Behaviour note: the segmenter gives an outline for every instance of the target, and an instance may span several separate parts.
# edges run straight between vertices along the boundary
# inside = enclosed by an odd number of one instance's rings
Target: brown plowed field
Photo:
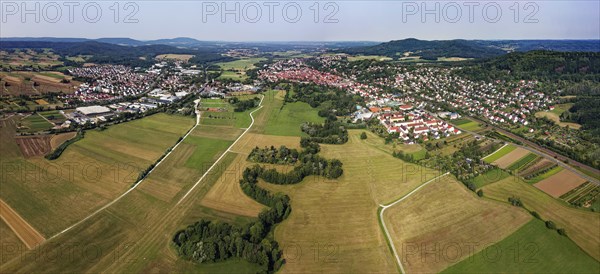
[[[586,182],[585,179],[572,172],[568,170],[562,170],[556,174],[539,182],[534,185],[535,187],[556,198],[558,198],[562,195],[577,187]]]
[[[517,148],[499,159],[493,162],[495,164],[499,167],[501,168],[505,168],[509,166],[516,161],[525,156],[530,152],[525,149],[521,148]]]
[[[24,137],[14,138],[21,151],[24,157],[43,156],[51,151],[51,146],[50,142],[51,136],[47,135],[42,135],[44,136]]]

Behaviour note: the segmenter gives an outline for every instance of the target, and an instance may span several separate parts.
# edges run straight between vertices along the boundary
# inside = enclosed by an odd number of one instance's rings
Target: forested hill
[[[474,58],[484,58],[497,56],[507,53],[500,49],[477,44],[473,41],[463,40],[454,40],[432,41],[421,40],[410,38],[411,39],[397,40],[383,43],[373,46],[349,48],[337,51],[352,54],[377,55],[382,55],[394,58],[402,57],[404,53],[410,52],[410,56],[419,56],[423,59],[428,60],[437,60],[438,57],[451,57]]]
[[[441,57],[484,58],[489,58],[503,55],[510,52],[525,52],[535,50],[546,50],[570,52],[600,52],[600,40],[459,40],[438,40],[430,41],[411,38],[408,39],[391,41],[371,46],[356,47],[340,49],[335,52],[341,53],[371,55],[382,55],[394,58],[399,58],[405,56],[419,56],[423,59],[428,60],[436,60]]]
[[[36,50],[49,49],[63,57],[85,55],[91,57],[86,60],[87,62],[98,63],[122,64],[136,66],[144,66],[153,61],[155,56],[161,54],[189,54],[196,56],[189,61],[196,63],[227,61],[231,59],[230,57],[222,56],[219,51],[210,49],[198,49],[182,48],[166,45],[123,46],[114,44],[93,41],[75,42],[59,42],[37,41],[3,41],[0,44],[0,49],[8,51],[27,48]]]
[[[520,52],[516,52],[485,60],[474,62],[472,66],[467,66],[459,72],[465,77],[477,80],[494,80],[511,78],[516,79],[549,80],[565,80],[578,81],[585,80],[600,81],[600,52],[569,52],[541,51]]]

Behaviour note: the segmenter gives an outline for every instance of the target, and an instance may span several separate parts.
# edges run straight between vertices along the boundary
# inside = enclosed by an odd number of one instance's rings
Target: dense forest
[[[480,80],[493,81],[501,79],[510,80],[569,81],[579,82],[586,80],[598,82],[600,79],[600,53],[596,52],[566,52],[544,51],[532,51],[528,52],[517,52],[494,58],[482,61],[476,61],[464,63],[468,65],[456,73],[469,79]]]

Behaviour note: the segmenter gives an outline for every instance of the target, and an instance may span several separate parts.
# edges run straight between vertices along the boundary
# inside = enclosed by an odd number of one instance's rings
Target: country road
[[[409,197],[416,192],[425,186],[431,183],[440,179],[440,178],[449,174],[449,172],[447,172],[430,180],[422,184],[418,187],[406,195],[395,201],[387,205],[379,205],[382,209],[380,210],[379,219],[381,223],[392,250],[395,257],[398,265],[402,273],[406,273],[401,262],[401,260],[396,250],[395,246],[387,228],[384,220],[383,215],[386,209],[400,202]]]
[[[175,144],[169,152],[147,173],[146,177],[141,179],[125,192],[113,200],[84,218],[60,232],[47,239],[50,240],[60,235],[65,233],[106,209],[120,200],[128,194],[139,186],[144,180],[148,176],[177,148],[193,131],[200,123],[200,117],[201,113],[197,109],[197,107],[200,102],[199,100],[195,103],[196,107],[196,123],[181,139],[177,144]],[[231,147],[250,129],[254,121],[252,114],[256,111],[262,108],[262,104],[264,97],[263,95],[259,103],[259,107],[253,111],[249,114],[252,119],[252,123],[236,140],[215,162],[203,175],[199,180],[185,195],[178,203],[179,204],[198,184],[212,169],[223,157],[226,153],[230,151]]]

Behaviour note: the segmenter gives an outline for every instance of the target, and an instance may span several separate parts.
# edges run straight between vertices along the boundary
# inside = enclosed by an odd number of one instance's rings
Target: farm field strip
[[[506,148],[504,147],[506,147],[510,144],[505,143],[507,144],[505,144],[501,147],[497,149],[497,150],[482,158],[482,160],[487,158],[495,154],[500,152],[502,150]]]
[[[387,228],[384,220],[383,215],[386,209],[400,202],[409,197],[420,189],[431,183],[436,181],[440,179],[440,178],[449,174],[449,171],[424,183],[415,189],[399,199],[386,205],[380,204],[379,216],[379,220],[384,230],[386,238],[392,250],[397,263],[402,273],[406,273],[402,264],[399,256],[389,232]]]
[[[177,205],[181,203],[198,185],[210,172],[221,160],[228,152],[230,152],[232,147],[251,129],[255,121],[253,116],[252,114],[257,111],[261,109],[263,107],[262,104],[264,97],[265,96],[261,96],[261,99],[259,103],[259,107],[254,110],[251,112],[249,114],[251,118],[251,123],[244,131],[227,149],[207,170],[190,189],[186,193],[177,203]]]
[[[48,240],[52,239],[72,229],[82,223],[101,212],[112,205],[119,201],[129,193],[136,189],[144,180],[149,175],[162,163],[166,160],[170,154],[185,140],[198,125],[198,118],[195,125],[190,129],[188,131],[164,156],[161,160],[154,165],[148,172],[145,177],[138,181],[125,192],[110,202],[106,204],[97,210],[70,226],[56,234],[50,237]]]
[[[501,168],[505,169],[518,160],[526,156],[529,152],[529,151],[522,148],[516,148],[499,158],[492,162],[492,164],[494,164]]]
[[[563,170],[533,185],[534,186],[555,198],[558,198],[564,194],[581,185],[587,181],[583,178],[578,176],[574,173],[568,170]]]
[[[0,198],[0,215],[1,219],[5,222],[24,244],[30,249],[34,248],[38,245],[45,241],[45,239],[41,233],[40,233],[25,220],[15,211],[7,204],[2,200]]]
[[[600,214],[580,209],[570,206],[565,202],[555,198],[541,191],[532,185],[525,182],[513,176],[511,176],[493,184],[482,187],[486,197],[502,202],[506,203],[509,197],[518,197],[522,202],[524,207],[528,210],[536,211],[545,220],[551,220],[560,228],[565,228],[568,236],[582,249],[596,259],[600,261],[600,233],[597,232],[600,225]]]

